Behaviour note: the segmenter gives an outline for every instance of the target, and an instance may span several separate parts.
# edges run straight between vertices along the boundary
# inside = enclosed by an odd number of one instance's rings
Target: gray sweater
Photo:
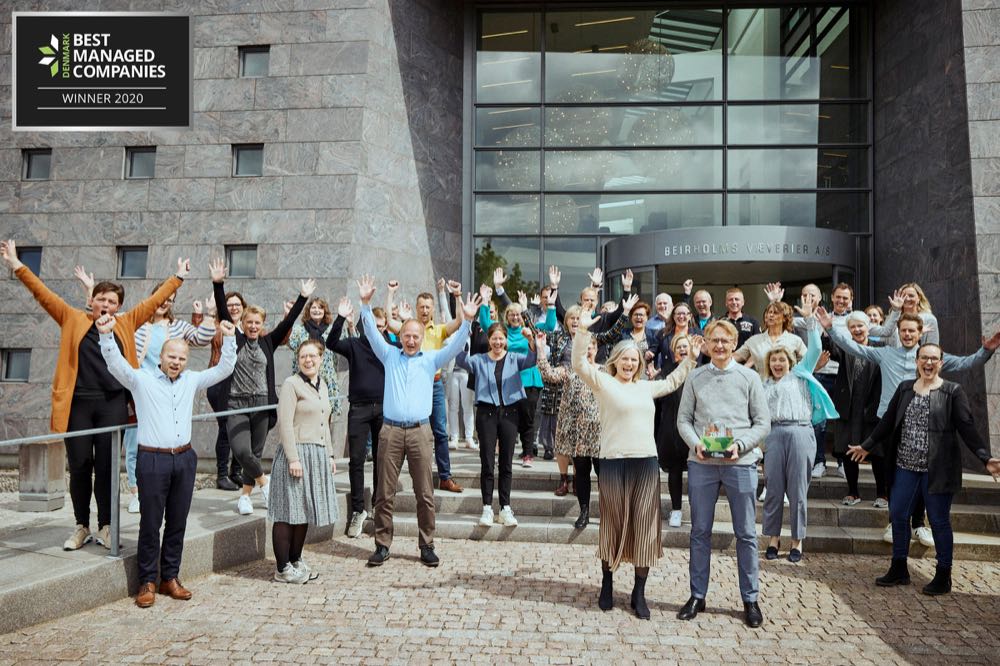
[[[749,465],[757,461],[758,457],[754,450],[764,439],[771,429],[771,421],[765,392],[758,373],[734,361],[726,369],[720,370],[711,362],[692,371],[685,382],[678,412],[677,425],[680,436],[690,449],[689,460],[705,464],[732,464]],[[707,425],[715,421],[732,428],[734,439],[738,444],[742,443],[743,452],[735,462],[714,458],[698,460],[695,450]]]

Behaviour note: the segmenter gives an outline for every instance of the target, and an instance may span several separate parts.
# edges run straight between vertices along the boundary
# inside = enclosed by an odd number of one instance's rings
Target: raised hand
[[[561,278],[561,273],[559,268],[555,265],[549,265],[548,274],[551,288],[558,288]]]
[[[300,286],[300,295],[305,298],[309,298],[315,291],[317,284],[315,279],[309,278],[309,279],[301,281]]]
[[[600,319],[600,317],[596,316],[592,310],[585,310],[581,312],[579,319],[579,329],[588,330],[594,323]]]
[[[634,277],[631,269],[626,269],[626,271],[622,274],[621,279],[624,292],[630,292],[632,287]]]
[[[902,290],[897,289],[889,297],[889,301],[890,305],[893,310],[901,311],[904,303],[904,300]]]
[[[214,283],[220,283],[224,281],[227,272],[227,268],[223,259],[221,258],[214,258],[209,263],[210,277]]]
[[[444,277],[440,277],[437,281],[436,285],[438,293],[445,292],[447,283]]]
[[[74,275],[81,283],[88,294],[92,293],[95,282],[93,273],[88,274],[82,265],[77,265],[74,269]]]
[[[493,289],[484,283],[480,286],[479,290],[479,294],[481,298],[482,302],[487,303],[491,300],[493,293]]]
[[[376,290],[374,277],[366,274],[362,276],[357,282],[359,292],[359,296],[362,304],[368,304]],[[394,280],[389,282],[388,287],[389,293],[392,294],[399,288],[399,283]]]
[[[599,289],[603,284],[603,273],[602,268],[596,267],[592,272],[588,274],[592,287]]]
[[[697,360],[705,343],[704,337],[699,335],[694,335],[689,338],[689,354],[688,358],[691,358]]]
[[[539,294],[533,294],[530,299],[530,301],[531,305],[540,306],[541,302],[541,298]]]
[[[176,277],[183,279],[189,274],[191,268],[190,263],[190,259],[184,259],[179,257],[177,261],[177,266]]]
[[[503,267],[498,267],[494,270],[493,277],[494,288],[498,291],[506,281],[508,277],[504,272]]]
[[[232,322],[228,321],[220,321],[217,327],[221,330],[224,337],[230,337],[235,335],[236,327]]]
[[[6,241],[0,242],[0,257],[7,265],[12,270],[18,270],[23,264],[17,257],[16,245],[14,239],[10,239]]]
[[[528,299],[526,294],[523,290],[518,290],[518,303],[521,307],[523,311],[527,309],[528,303]]]
[[[800,298],[800,305],[794,306],[794,310],[804,318],[807,319],[813,316],[816,312],[815,308],[816,304],[811,297],[807,297],[804,293]]]
[[[462,312],[467,320],[472,321],[475,317],[482,302],[479,296],[470,293],[467,297],[467,300],[463,302],[461,300]]]
[[[693,279],[689,278],[684,281],[683,286],[683,291],[685,295],[690,295],[693,289],[694,283]]]
[[[447,291],[451,295],[460,297],[462,293],[462,286],[460,282],[453,280],[448,280],[446,284]]]
[[[339,300],[337,311],[338,315],[347,320],[351,320],[353,315],[353,305],[349,297],[344,297]]]
[[[116,319],[113,315],[105,314],[96,320],[95,324],[98,331],[101,334],[111,333],[115,327]]]
[[[772,283],[767,283],[764,290],[769,302],[774,302],[781,301],[784,296],[784,290],[780,282],[774,282]]]
[[[201,300],[195,299],[192,303],[192,310],[194,314],[203,314],[203,306]]]
[[[210,293],[210,295],[206,298],[205,303],[205,307],[206,313],[210,316],[216,316],[217,312],[217,307],[214,296],[214,293]]]
[[[823,328],[829,330],[832,326],[833,320],[832,315],[828,313],[824,307],[820,306],[815,311],[815,317]]]
[[[283,304],[283,317],[287,317],[291,311],[294,306],[294,301],[286,300]]]
[[[831,356],[829,351],[825,350],[821,352],[821,353],[814,369],[814,372],[819,370],[823,368],[827,365],[830,360]]]
[[[390,296],[395,296],[401,286],[398,280],[390,280],[387,285],[387,289]],[[374,291],[374,281],[372,281],[372,286]]]
[[[983,347],[990,351],[995,351],[1000,345],[1000,329],[991,336],[988,338],[984,336],[982,339],[982,343]]]
[[[623,311],[626,315],[630,314],[632,308],[638,303],[639,299],[639,294],[630,294],[628,297],[622,300]]]
[[[412,307],[407,301],[403,301],[399,304],[398,311],[401,321],[405,321],[413,318],[414,316]]]

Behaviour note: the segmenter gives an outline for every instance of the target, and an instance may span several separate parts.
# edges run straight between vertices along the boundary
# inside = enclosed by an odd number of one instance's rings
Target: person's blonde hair
[[[781,344],[770,349],[765,356],[764,360],[765,370],[765,377],[772,378],[773,376],[770,365],[770,361],[773,355],[782,354],[786,357],[789,363],[789,371],[796,363],[796,359],[793,353],[786,347]]]
[[[241,322],[245,321],[246,317],[251,314],[255,314],[261,317],[262,322],[266,322],[266,311],[262,307],[255,305],[248,305],[244,310],[241,316]]]
[[[645,364],[644,355],[636,343],[632,340],[622,340],[614,346],[605,364],[605,368],[609,375],[613,377],[617,376],[617,363],[623,354],[631,350],[635,351],[639,360],[639,365],[630,382],[637,382],[644,375],[645,369]]]
[[[508,315],[513,313],[514,314],[518,314],[523,316],[523,309],[519,303],[512,303],[504,310],[503,317],[503,323],[508,326]]]
[[[568,328],[568,321],[570,317],[575,317],[579,318],[582,314],[583,310],[582,306],[574,304],[570,307],[566,309],[563,319],[563,325]]]
[[[714,330],[720,327],[724,329],[735,345],[738,341],[739,337],[736,327],[729,321],[719,319],[711,322],[704,328],[704,336],[707,341],[710,338]]]
[[[671,341],[669,346],[672,357],[676,357],[677,347],[680,341],[688,341],[689,345],[691,341],[691,336],[687,334],[674,335]]]
[[[903,284],[900,288],[900,291],[910,288],[916,292],[918,298],[917,311],[919,313],[931,313],[931,307],[925,293],[917,283],[913,282]]]

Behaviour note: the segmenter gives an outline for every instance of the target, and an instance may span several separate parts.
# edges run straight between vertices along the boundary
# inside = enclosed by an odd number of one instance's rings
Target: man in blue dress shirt
[[[378,486],[374,508],[376,550],[368,559],[367,566],[381,566],[388,558],[393,536],[393,503],[403,459],[407,459],[416,497],[419,534],[420,558],[425,565],[435,567],[440,563],[432,545],[435,522],[431,465],[434,455],[434,437],[429,421],[432,409],[433,385],[436,372],[463,350],[469,335],[471,320],[476,316],[480,302],[478,296],[471,296],[467,302],[459,301],[464,319],[459,329],[449,337],[441,349],[434,351],[421,351],[425,327],[413,318],[404,322],[399,334],[402,349],[393,346],[377,335],[369,337],[372,349],[385,368],[385,385],[383,405],[383,426],[379,436],[378,457]],[[368,331],[377,330],[370,303],[376,289],[374,278],[364,275],[358,282],[363,326]]]
[[[186,523],[193,494],[197,457],[190,444],[193,403],[198,391],[212,386],[232,373],[236,359],[235,328],[231,322],[220,322],[219,327],[224,336],[221,358],[217,365],[205,371],[185,371],[188,360],[188,344],[182,339],[167,340],[162,347],[159,366],[154,370],[133,368],[122,355],[112,333],[116,322],[112,315],[103,315],[96,323],[100,338],[101,352],[111,374],[132,393],[137,415],[138,452],[136,471],[141,515],[140,520],[137,559],[140,586],[135,605],[144,608],[155,603],[157,573],[160,579],[159,592],[180,600],[189,600],[192,595],[178,580]],[[160,525],[164,525],[162,548],[160,541]]]

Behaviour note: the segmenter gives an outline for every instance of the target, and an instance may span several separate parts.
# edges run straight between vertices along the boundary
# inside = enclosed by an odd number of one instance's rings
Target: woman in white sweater
[[[763,314],[764,332],[752,336],[734,352],[733,357],[740,364],[751,365],[747,362],[752,360],[752,367],[757,370],[763,381],[767,376],[766,354],[772,349],[780,346],[790,351],[793,355],[793,363],[801,361],[806,352],[806,346],[801,338],[793,332],[794,311],[788,304],[779,301],[770,303],[765,309]]]
[[[613,348],[603,372],[585,360],[591,335],[586,331],[597,320],[590,311],[580,316],[579,331],[572,342],[572,365],[579,378],[591,388],[598,402],[601,426],[600,443],[600,512],[599,555],[602,561],[603,579],[598,605],[603,611],[613,608],[612,583],[614,570],[623,562],[632,563],[635,569],[635,583],[631,597],[631,607],[639,618],[650,619],[644,589],[649,569],[662,554],[659,471],[654,431],[654,400],[680,388],[694,364],[702,343],[700,336],[692,339],[692,353],[666,379],[655,381],[638,381],[644,374],[644,360],[633,340],[623,340]]]

